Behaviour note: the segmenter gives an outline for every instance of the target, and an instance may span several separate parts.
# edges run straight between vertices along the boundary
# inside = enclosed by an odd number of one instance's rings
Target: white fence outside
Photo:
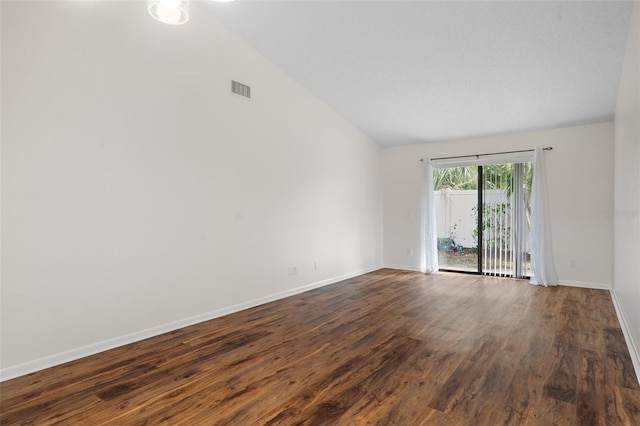
[[[473,232],[477,227],[477,217],[473,212],[475,206],[477,206],[477,190],[453,190],[447,189],[434,191],[434,196],[436,209],[437,225],[437,232],[438,238],[446,238],[453,237],[455,243],[467,248],[476,247],[477,244],[473,236]],[[483,196],[485,204],[494,204],[509,203],[510,200],[505,189],[498,190],[485,190]],[[505,218],[506,223],[510,225],[510,218]]]

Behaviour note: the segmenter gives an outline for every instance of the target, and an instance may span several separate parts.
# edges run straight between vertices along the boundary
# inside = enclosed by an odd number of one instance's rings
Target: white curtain
[[[546,169],[543,148],[537,147],[534,152],[533,171],[533,179],[531,197],[531,224],[530,239],[531,261],[531,284],[549,286],[558,284],[558,277],[556,272],[552,248],[551,232],[547,198]]]
[[[422,197],[422,208],[421,221],[422,225],[421,240],[421,271],[430,274],[438,273],[437,231],[436,224],[436,214],[434,194],[433,175],[433,170],[430,159],[425,158],[424,163],[425,161]]]

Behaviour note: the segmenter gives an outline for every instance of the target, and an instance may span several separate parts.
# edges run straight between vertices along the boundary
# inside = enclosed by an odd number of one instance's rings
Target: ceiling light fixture
[[[185,24],[189,18],[189,0],[148,0],[148,11],[152,17],[161,22],[173,25]]]
[[[161,22],[173,25],[178,25],[186,23],[189,19],[189,0],[148,0],[148,11],[153,18]],[[212,0],[219,3],[227,3],[235,0]]]

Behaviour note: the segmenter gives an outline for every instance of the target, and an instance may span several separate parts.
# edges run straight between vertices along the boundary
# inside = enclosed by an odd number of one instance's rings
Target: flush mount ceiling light
[[[189,19],[189,0],[148,0],[148,11],[152,17],[161,22],[173,25],[178,25],[186,23]],[[227,3],[235,0],[213,0],[220,3]]]
[[[152,17],[161,22],[173,25],[185,24],[189,18],[189,0],[148,0],[148,11]]]

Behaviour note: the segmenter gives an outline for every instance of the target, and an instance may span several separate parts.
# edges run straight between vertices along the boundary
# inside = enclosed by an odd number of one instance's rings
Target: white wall
[[[613,207],[613,122],[592,125],[470,139],[432,143],[384,149],[384,261],[387,266],[411,269],[418,269],[420,265],[419,259],[421,190],[423,167],[419,159],[535,148],[537,146],[552,146],[553,150],[546,153],[553,241],[556,264],[561,283],[571,285],[604,288],[611,288],[613,261],[613,219],[606,214]],[[576,267],[570,266],[573,259]],[[413,248],[413,255],[408,254]]]
[[[193,1],[190,23],[176,27],[158,23],[147,14],[145,2],[2,2],[2,221],[1,366],[4,379],[268,300],[382,266],[382,153],[377,145],[217,23],[201,4]],[[231,78],[252,86],[251,101],[229,94]],[[288,266],[297,266],[298,275],[288,276]]]
[[[613,294],[637,373],[640,382],[640,266],[639,262],[640,256],[640,79],[640,3],[636,1],[633,8],[625,57],[618,96],[615,119],[615,208],[613,212],[615,236],[614,257],[614,279]]]

